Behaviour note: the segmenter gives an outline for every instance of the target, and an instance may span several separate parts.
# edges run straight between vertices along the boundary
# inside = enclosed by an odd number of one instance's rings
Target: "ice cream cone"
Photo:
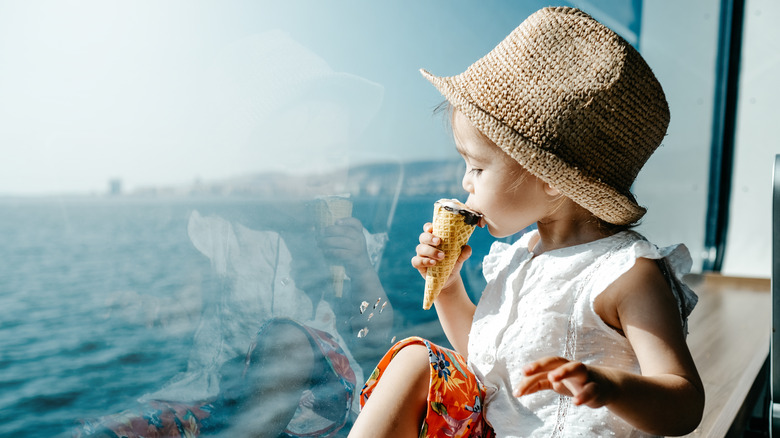
[[[316,223],[317,227],[321,228],[333,226],[338,219],[352,216],[352,201],[346,196],[327,196],[318,199],[316,206]],[[343,293],[343,284],[346,274],[344,266],[333,264],[330,267],[333,290],[336,297],[341,297]]]
[[[441,239],[441,244],[437,247],[445,253],[445,258],[433,266],[428,268],[426,273],[423,309],[429,309],[440,292],[444,284],[449,277],[461,252],[461,248],[467,243],[477,224],[481,215],[469,209],[460,201],[452,199],[441,199],[435,203],[433,219],[433,234]]]

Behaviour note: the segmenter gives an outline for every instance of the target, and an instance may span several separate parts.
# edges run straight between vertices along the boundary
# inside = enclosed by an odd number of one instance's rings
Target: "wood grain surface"
[[[761,279],[726,277],[714,274],[686,276],[686,283],[699,295],[699,302],[690,317],[688,343],[705,387],[706,399],[704,417],[699,427],[687,437],[725,437],[769,352],[771,324],[770,279]]]

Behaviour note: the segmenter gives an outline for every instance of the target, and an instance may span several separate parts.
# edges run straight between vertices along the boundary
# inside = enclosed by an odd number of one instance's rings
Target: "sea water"
[[[284,203],[237,198],[93,198],[0,199],[0,387],[0,437],[33,437],[67,436],[81,418],[93,418],[127,409],[139,396],[159,389],[170,378],[185,369],[194,333],[202,313],[203,294],[208,292],[215,275],[209,261],[193,247],[187,233],[187,221],[194,210],[203,215],[216,215],[254,229],[274,229],[294,232],[304,208]],[[395,311],[395,326],[386,346],[396,337],[413,333],[442,338],[435,322],[435,312],[421,310],[423,280],[409,264],[423,223],[430,220],[434,198],[400,198],[388,229],[385,212],[391,200],[355,199],[354,213],[371,232],[389,234],[378,273]],[[491,240],[484,230],[477,230],[471,242],[476,252],[463,269],[476,299],[483,284],[479,271],[481,257],[487,252]]]

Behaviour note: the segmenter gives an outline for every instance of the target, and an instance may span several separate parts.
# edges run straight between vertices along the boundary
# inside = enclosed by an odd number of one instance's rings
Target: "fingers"
[[[427,271],[427,268],[435,265],[445,258],[445,253],[437,247],[443,242],[440,238],[432,234],[433,228],[432,223],[426,223],[423,227],[423,232],[419,237],[419,243],[416,248],[416,255],[411,259],[411,263],[424,277]],[[464,245],[458,257],[455,271],[459,271],[459,266],[471,256],[472,252],[472,248],[468,245]]]
[[[578,379],[584,381],[588,379],[588,369],[582,362],[567,362],[549,373],[549,379],[553,382],[560,382],[569,379]]]
[[[338,231],[332,231],[337,227],[331,227],[331,229],[323,231],[317,240],[318,245],[325,255],[329,257],[333,257],[338,259],[361,256],[366,252],[366,245],[362,233],[358,234],[350,232],[346,233],[342,233]]]
[[[419,237],[419,243],[416,248],[416,254],[411,260],[413,267],[417,269],[424,275],[428,267],[435,265],[437,261],[444,259],[445,253],[436,247],[441,244],[441,239],[432,234],[432,223],[426,223],[423,227],[423,232]]]
[[[436,247],[441,244],[441,239],[433,234],[433,229],[431,223],[426,223],[423,227],[423,233],[420,234],[419,239],[419,244],[425,244]]]
[[[540,391],[553,389],[553,384],[548,376],[549,372],[568,362],[566,359],[558,357],[545,357],[529,364],[523,367],[523,373],[526,377],[521,382],[519,386],[515,391],[515,396],[519,397]]]
[[[545,390],[552,390],[552,384],[547,377],[547,373],[537,373],[524,378],[514,392],[515,397],[520,397],[526,395]]]
[[[416,248],[417,255],[413,258],[413,265],[418,264],[423,267],[432,266],[445,258],[445,253],[438,248],[442,241],[440,238],[432,234],[432,223],[426,223],[423,228],[424,232],[419,235],[419,244]],[[470,246],[464,244],[456,262],[461,263],[468,259],[472,255],[472,250]]]
[[[445,253],[434,246],[427,243],[421,243],[416,247],[416,251],[417,257],[423,258],[423,264],[431,266],[436,264],[436,262],[445,259]]]
[[[613,382],[597,367],[590,367],[578,362],[572,362],[552,372],[550,378],[553,383],[554,388],[558,385],[564,385],[573,395],[573,402],[577,405],[585,405],[592,408],[597,408],[606,405],[610,399],[614,396],[616,390]]]
[[[585,405],[592,408],[597,408],[602,406],[605,404],[601,401],[602,397],[602,392],[596,382],[588,382],[582,389],[573,399],[573,403],[576,405]]]
[[[350,218],[342,218],[337,220],[333,225],[321,228],[317,234],[324,237],[338,237],[345,236],[356,239],[364,240],[362,223],[357,219],[349,217]]]
[[[546,357],[529,364],[522,369],[526,377],[515,391],[515,396],[521,396],[544,390],[552,390],[560,394],[574,397],[574,404],[585,404],[594,403],[599,396],[598,387],[591,382],[589,368],[580,362],[572,362],[560,357]]]
[[[427,268],[436,264],[438,260],[444,259],[444,254],[436,248],[421,244],[417,246],[417,254],[411,260],[412,266],[419,271],[422,276],[425,277],[427,272]]]
[[[336,220],[335,224],[339,226],[347,226],[358,230],[362,230],[363,226],[361,221],[354,217],[347,217]]]
[[[326,258],[348,266],[359,267],[364,266],[368,258],[366,242],[361,222],[354,218],[341,218],[332,226],[322,228],[316,235],[317,244]]]
[[[573,396],[575,400],[575,404],[579,404],[577,400],[583,392],[584,388],[589,382],[589,372],[586,366],[579,362],[571,362],[563,365],[548,374],[548,378],[552,384],[553,390],[561,394]]]
[[[523,367],[523,372],[526,376],[537,373],[542,372],[547,372],[552,371],[564,364],[569,363],[567,359],[560,357],[548,356],[535,361],[528,364]]]
[[[461,248],[461,252],[457,260],[457,263],[461,264],[467,260],[471,255],[472,254],[472,250],[471,246],[467,245],[466,245]]]

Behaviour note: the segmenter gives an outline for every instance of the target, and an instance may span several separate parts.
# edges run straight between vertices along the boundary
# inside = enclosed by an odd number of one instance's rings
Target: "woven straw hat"
[[[529,17],[489,53],[462,73],[451,77],[438,77],[421,70],[455,108],[467,116],[477,128],[527,170],[600,218],[610,223],[621,225],[636,223],[645,213],[645,208],[639,206],[629,189],[641,168],[663,139],[669,122],[669,111],[663,90],[649,67],[636,50],[621,37],[580,10],[562,7],[541,9]]]

